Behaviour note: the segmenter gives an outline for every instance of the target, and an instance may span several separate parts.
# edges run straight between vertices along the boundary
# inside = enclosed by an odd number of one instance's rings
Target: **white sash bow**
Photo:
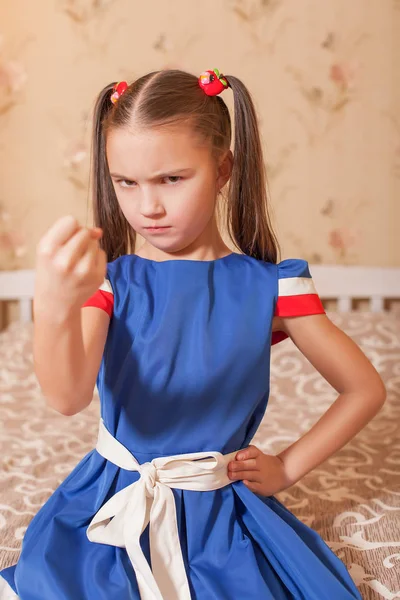
[[[103,457],[123,469],[140,472],[140,479],[118,492],[107,501],[96,514],[87,529],[87,536],[90,541],[125,548],[135,571],[142,600],[190,600],[191,596],[180,545],[174,496],[171,488],[200,491],[209,491],[221,488],[231,483],[227,473],[227,465],[235,456],[238,451],[225,455],[217,451],[182,454],[153,459],[151,462],[140,464],[130,452],[109,433],[101,419],[96,449]],[[140,536],[150,522],[150,536],[151,570],[140,546]]]

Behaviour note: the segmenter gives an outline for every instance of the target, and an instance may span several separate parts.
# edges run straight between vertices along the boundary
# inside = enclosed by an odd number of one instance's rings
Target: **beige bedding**
[[[355,339],[373,362],[386,382],[388,398],[384,408],[354,440],[296,485],[279,494],[278,498],[304,522],[319,532],[331,548],[345,562],[364,599],[400,600],[400,319],[394,315],[386,314],[353,313],[345,316],[330,315],[334,321]],[[31,326],[14,325],[0,335],[0,569],[17,562],[25,529],[35,513],[76,464],[96,443],[99,409],[97,398],[82,414],[65,418],[46,407],[33,373],[31,347]],[[290,340],[274,346],[272,356],[271,397],[264,420],[254,440],[264,451],[276,453],[296,439],[311,426],[336,398],[335,393],[301,355]]]

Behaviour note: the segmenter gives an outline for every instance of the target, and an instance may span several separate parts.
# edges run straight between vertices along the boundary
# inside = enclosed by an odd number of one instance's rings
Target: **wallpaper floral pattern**
[[[4,37],[0,33],[0,119],[9,113],[23,98],[23,91],[26,84],[27,74],[23,64],[13,57]],[[20,225],[16,218],[10,214],[1,200],[1,186],[0,189],[0,269],[5,268],[17,268],[26,254],[25,240],[23,231],[20,229]],[[0,138],[0,153],[6,140]]]
[[[108,82],[125,78],[130,81],[148,71],[163,68],[182,68],[195,73],[215,67],[240,77],[252,92],[260,116],[273,212],[284,256],[301,256],[311,262],[378,265],[400,265],[400,246],[398,239],[400,176],[400,81],[396,75],[400,62],[400,4],[398,0],[325,0],[228,0],[196,2],[150,0],[146,4],[133,0],[47,0],[41,4],[18,0],[0,6],[0,203],[7,220],[0,218],[0,268],[31,267],[37,240],[58,216],[71,212],[84,223],[90,221],[89,195],[90,117],[96,93]],[[232,109],[232,97],[224,97]]]

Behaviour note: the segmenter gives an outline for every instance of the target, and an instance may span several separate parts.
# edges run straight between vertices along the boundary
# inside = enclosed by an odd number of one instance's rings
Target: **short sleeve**
[[[308,262],[300,259],[287,259],[278,264],[278,294],[275,311],[275,316],[284,318],[317,314],[324,314],[325,310],[317,292],[309,270]],[[284,332],[276,331],[272,335],[272,344],[277,343],[288,337]]]
[[[99,308],[103,310],[111,317],[113,313],[114,300],[114,296],[112,288],[109,280],[105,279],[103,283],[100,287],[81,307],[95,307]]]

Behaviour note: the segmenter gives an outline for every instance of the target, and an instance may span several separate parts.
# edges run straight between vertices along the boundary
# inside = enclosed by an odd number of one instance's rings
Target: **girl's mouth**
[[[161,227],[147,227],[145,228],[147,232],[152,233],[163,233],[170,229],[170,226],[165,226]]]

